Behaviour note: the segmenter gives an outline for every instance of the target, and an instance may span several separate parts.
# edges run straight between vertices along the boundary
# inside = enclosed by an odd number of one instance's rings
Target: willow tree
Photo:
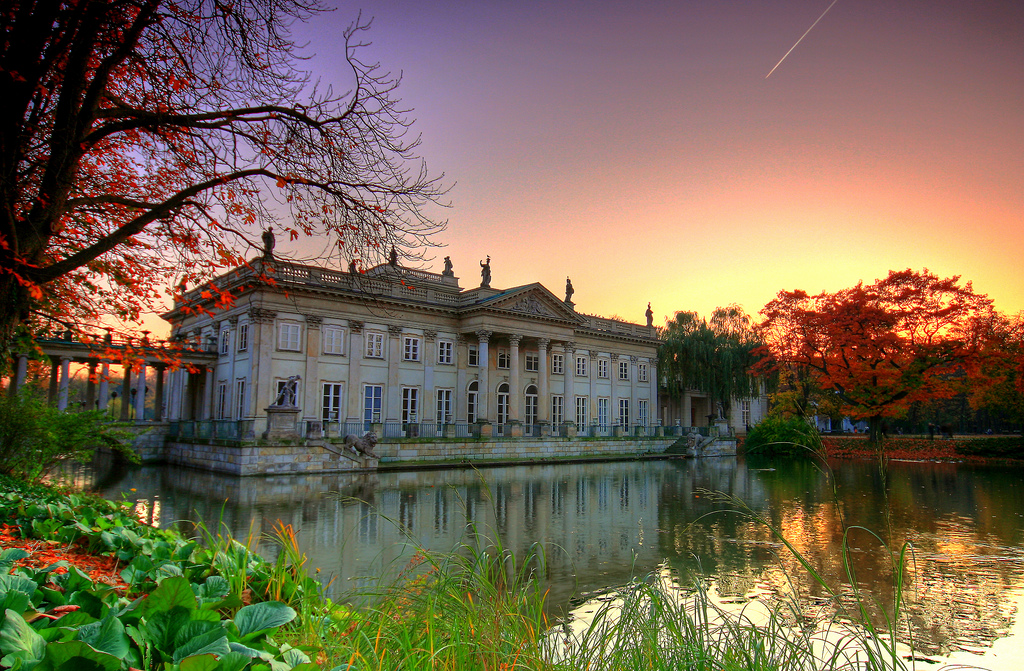
[[[0,347],[6,347],[19,326],[42,318],[82,324],[109,313],[131,322],[180,280],[195,284],[242,262],[260,244],[261,232],[273,223],[289,237],[315,236],[327,255],[352,259],[380,258],[393,247],[411,254],[441,227],[422,214],[444,192],[415,153],[418,141],[396,96],[398,78],[361,57],[366,23],[358,21],[337,37],[346,43],[344,78],[330,86],[312,82],[290,33],[294,22],[310,20],[325,9],[317,0],[0,0],[0,75],[4,96],[0,122]]]
[[[696,312],[680,311],[660,332],[662,343],[659,349],[659,374],[666,383],[669,394],[677,398],[690,389],[707,394],[709,398],[721,405],[723,413],[728,415],[733,399],[755,396],[761,394],[767,378],[755,371],[755,366],[765,354],[763,344],[756,336],[749,316],[737,305],[716,308],[709,320],[702,319]]]

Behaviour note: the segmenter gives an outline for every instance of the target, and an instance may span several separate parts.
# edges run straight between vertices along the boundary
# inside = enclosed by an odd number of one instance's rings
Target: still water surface
[[[852,588],[843,564],[844,529],[850,563],[862,590],[883,602],[892,603],[891,560],[880,539],[896,549],[908,542],[913,548],[907,570],[910,587],[905,592],[919,650],[941,654],[960,649],[981,651],[1010,629],[1024,581],[1024,469],[928,463],[892,463],[884,479],[875,463],[856,461],[833,462],[834,478],[809,461],[722,458],[714,459],[600,463],[344,475],[280,476],[242,479],[168,466],[152,466],[91,474],[104,497],[136,499],[139,512],[163,527],[181,520],[221,521],[238,537],[269,532],[278,519],[294,527],[311,566],[336,579],[332,588],[335,598],[405,564],[420,546],[439,551],[482,542],[472,529],[501,538],[504,546],[523,556],[536,541],[544,544],[550,609],[562,612],[583,595],[618,585],[667,565],[686,583],[702,575],[726,594],[796,595],[807,613],[829,608],[825,594],[766,525],[752,518],[751,512],[772,524],[829,584],[849,593]],[[725,494],[749,508],[745,513],[711,493]]]

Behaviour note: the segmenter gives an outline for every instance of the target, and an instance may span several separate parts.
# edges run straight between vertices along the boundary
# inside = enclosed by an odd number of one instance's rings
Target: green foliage
[[[710,322],[699,318],[694,312],[677,312],[674,319],[661,332],[662,344],[659,349],[659,374],[667,380],[669,394],[680,395],[689,388],[706,393],[728,410],[732,399],[759,395],[768,379],[754,373],[754,367],[761,358],[762,344],[755,336],[750,325],[750,318],[737,305],[715,309]]]
[[[784,417],[773,415],[767,417],[751,429],[746,436],[744,446],[747,453],[756,452],[764,454],[822,453],[821,439],[817,429],[804,419],[797,417]]]
[[[132,461],[139,460],[129,443],[130,433],[124,430],[122,425],[111,423],[103,411],[61,412],[26,390],[14,396],[0,398],[0,473],[34,482],[47,474],[60,462],[67,459],[85,461],[91,458],[97,447],[108,447],[119,452]]]

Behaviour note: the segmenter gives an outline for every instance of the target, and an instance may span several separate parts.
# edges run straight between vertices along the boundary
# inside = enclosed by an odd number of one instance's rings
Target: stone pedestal
[[[482,438],[488,438],[493,437],[493,425],[488,422],[480,422],[479,425],[479,436]]]
[[[282,440],[298,440],[299,436],[296,431],[296,425],[299,411],[298,407],[286,407],[273,406],[266,408],[267,418],[267,430],[262,434],[262,438],[269,441]]]
[[[562,424],[562,435],[568,438],[573,438],[577,436],[577,426],[573,423],[567,422]]]
[[[613,426],[613,437],[624,437],[624,427],[620,425]]]
[[[730,435],[729,426],[727,421],[723,418],[719,418],[714,420],[714,426],[717,430],[717,435],[721,437],[726,437]]]
[[[456,426],[453,424],[445,424],[443,428],[443,438],[455,438],[457,434],[456,433]]]
[[[511,420],[508,425],[508,435],[511,437],[517,437],[515,438],[523,437],[523,426],[521,422],[516,420]]]
[[[540,433],[541,437],[551,437],[551,424],[547,422],[541,422],[539,426],[540,426]]]

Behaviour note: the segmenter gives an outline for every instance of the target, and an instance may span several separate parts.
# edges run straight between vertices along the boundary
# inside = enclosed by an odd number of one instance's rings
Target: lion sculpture
[[[353,434],[346,435],[344,439],[344,443],[346,447],[351,449],[357,454],[368,456],[374,458],[378,458],[373,449],[377,443],[378,439],[374,431],[370,431],[361,436]]]

